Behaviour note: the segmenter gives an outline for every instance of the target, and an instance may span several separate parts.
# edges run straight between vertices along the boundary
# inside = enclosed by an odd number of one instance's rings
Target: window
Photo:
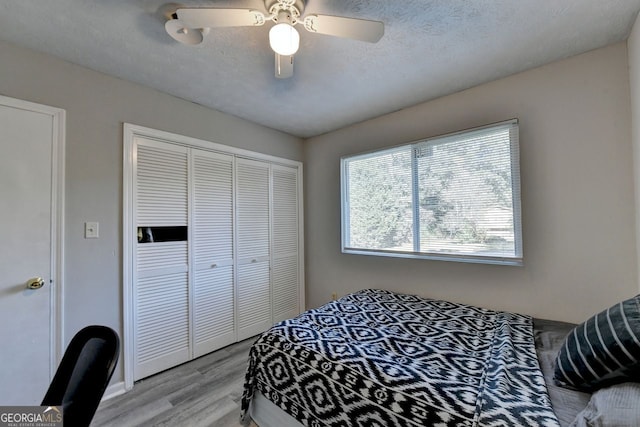
[[[342,214],[342,252],[349,253],[499,264],[522,265],[522,253],[518,129],[518,120],[509,121],[368,153],[341,158]]]

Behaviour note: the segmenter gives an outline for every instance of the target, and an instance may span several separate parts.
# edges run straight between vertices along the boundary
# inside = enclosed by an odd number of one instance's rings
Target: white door
[[[192,149],[192,201],[190,235],[193,272],[192,279],[192,313],[193,357],[198,357],[235,342],[234,284],[233,247],[233,156]]]
[[[56,257],[56,237],[61,228],[61,219],[57,211],[61,206],[58,189],[61,182],[57,165],[63,144],[64,111],[0,96],[0,193],[2,200],[0,211],[0,341],[1,345],[0,382],[0,405],[28,405],[39,404],[45,393],[56,365],[57,318],[55,310],[57,279],[60,274]],[[40,289],[28,289],[27,284],[32,278],[35,286]]]
[[[298,188],[298,168],[279,165],[272,165],[272,172],[272,296],[273,324],[296,316],[302,311],[301,298],[300,245],[300,239],[299,232],[300,228]]]
[[[190,323],[188,282],[189,278],[188,249],[186,236],[171,238],[162,237],[161,232],[166,234],[168,230],[186,229],[188,218],[188,149],[181,146],[135,137],[136,163],[136,231],[130,230],[131,234],[128,238],[135,238],[140,230],[141,235],[136,246],[136,275],[133,281],[135,338],[135,353],[134,380],[140,379],[182,363],[190,359]]]
[[[238,158],[236,162],[236,195],[237,245],[237,328],[238,340],[242,340],[263,332],[272,325],[271,302],[270,267],[270,191],[269,186],[270,166],[267,162]]]

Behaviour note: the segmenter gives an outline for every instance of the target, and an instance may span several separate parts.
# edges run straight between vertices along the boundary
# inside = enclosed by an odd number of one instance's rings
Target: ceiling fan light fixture
[[[279,23],[272,27],[269,32],[269,38],[270,46],[277,54],[284,56],[289,56],[295,54],[299,47],[300,37],[298,31],[293,26],[288,23]]]
[[[384,22],[337,16],[315,14],[302,16],[307,0],[263,0],[266,14],[258,10],[238,8],[198,7],[185,7],[174,3],[163,6],[163,15],[167,20],[165,27],[170,36],[181,43],[195,45],[201,43],[211,28],[240,27],[251,27],[262,26],[268,21],[273,21],[273,26],[269,32],[269,45],[275,53],[275,74],[277,78],[287,78],[293,76],[293,58],[300,46],[300,35],[294,27],[298,24],[303,24],[304,29],[315,34],[320,34],[368,42],[375,43],[384,35]]]

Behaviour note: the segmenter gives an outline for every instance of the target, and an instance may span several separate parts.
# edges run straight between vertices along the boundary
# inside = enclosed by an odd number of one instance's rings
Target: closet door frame
[[[304,260],[304,222],[302,190],[303,186],[303,166],[301,162],[255,152],[230,146],[215,142],[198,139],[128,123],[123,123],[123,227],[122,231],[123,251],[123,337],[122,342],[125,391],[132,390],[134,383],[133,369],[134,365],[134,305],[133,286],[136,275],[134,259],[137,242],[136,234],[135,201],[135,178],[137,161],[136,157],[134,139],[138,137],[209,151],[232,155],[249,159],[265,161],[273,163],[297,168],[298,174],[297,180],[298,188],[298,212],[299,270],[300,286],[298,294],[300,312],[304,311],[305,307]]]

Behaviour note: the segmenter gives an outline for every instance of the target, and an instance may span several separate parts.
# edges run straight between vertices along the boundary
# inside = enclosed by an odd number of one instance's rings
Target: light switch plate
[[[97,222],[85,222],[85,239],[96,238],[100,237],[99,236],[99,223]]]

